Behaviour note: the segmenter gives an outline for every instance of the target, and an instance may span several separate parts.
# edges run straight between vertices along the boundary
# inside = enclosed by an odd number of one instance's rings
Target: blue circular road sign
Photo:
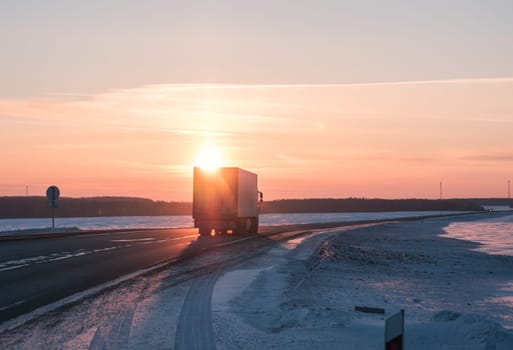
[[[58,187],[56,186],[49,186],[46,192],[47,199],[54,201],[58,199],[60,195],[60,191]]]

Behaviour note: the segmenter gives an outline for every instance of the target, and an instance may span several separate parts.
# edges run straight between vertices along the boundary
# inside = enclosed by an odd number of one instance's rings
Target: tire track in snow
[[[134,309],[127,309],[122,313],[121,317],[118,317],[112,320],[109,328],[100,326],[96,331],[94,336],[88,349],[91,350],[107,350],[126,349],[128,341],[134,313]]]
[[[220,274],[219,272],[215,272],[196,279],[191,286],[183,304],[180,314],[175,339],[175,350],[215,350],[216,348],[214,333],[212,323],[211,303],[213,290],[216,282]]]

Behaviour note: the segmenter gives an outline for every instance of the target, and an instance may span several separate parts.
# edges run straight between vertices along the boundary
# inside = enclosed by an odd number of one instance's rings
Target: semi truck
[[[194,167],[193,178],[193,212],[194,226],[199,229],[200,236],[220,235],[230,233],[235,234],[242,233],[257,234],[259,225],[259,209],[263,194],[257,190],[257,174],[235,167],[223,167],[212,170],[204,169],[200,167]]]

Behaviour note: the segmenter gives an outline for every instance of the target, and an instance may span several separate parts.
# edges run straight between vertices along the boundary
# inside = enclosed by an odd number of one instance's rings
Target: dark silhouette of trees
[[[372,212],[395,211],[478,211],[483,210],[482,206],[476,201],[460,199],[446,200],[410,199],[397,199],[392,200],[378,199],[352,198],[342,199],[286,199],[262,203],[261,213],[297,213],[320,212]]]
[[[64,197],[59,199],[59,208],[55,209],[55,213],[56,217],[87,217],[110,216],[150,216],[173,215],[190,215],[192,211],[192,207],[191,203],[181,202],[173,202],[155,201],[148,199],[124,197],[103,197],[81,198],[68,198]],[[47,201],[46,197],[0,197],[0,218],[27,218],[48,217],[51,212],[47,205]]]
[[[370,212],[393,211],[476,211],[483,210],[479,200],[466,200],[462,199],[444,200],[410,199],[391,200],[358,198],[336,199],[326,198],[328,199],[287,199],[262,202],[261,213],[316,213],[323,212]],[[154,201],[149,199],[125,197],[110,197],[70,198],[64,197],[59,200],[59,208],[55,209],[55,217],[87,217],[110,216],[153,216],[176,215],[192,215],[192,202],[176,202]],[[51,209],[47,207],[47,199],[43,197],[26,197],[0,197],[0,218],[26,218],[49,217],[51,213]],[[487,203],[496,202],[490,199]]]

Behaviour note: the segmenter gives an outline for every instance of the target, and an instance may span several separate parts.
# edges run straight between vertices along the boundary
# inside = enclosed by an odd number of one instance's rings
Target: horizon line
[[[513,200],[513,198],[488,196],[482,197],[453,197],[443,198],[435,197],[431,198],[425,197],[413,197],[391,198],[369,197],[361,196],[363,197],[357,197],[352,196],[348,197],[314,197],[292,198],[279,198],[267,200],[267,202],[283,200],[346,200],[350,199],[357,200],[439,200],[484,199],[490,199]],[[99,195],[95,196],[63,196],[59,199],[67,198],[65,199],[83,199],[106,198],[131,199],[140,199],[158,202],[165,201],[163,202],[186,203],[192,203],[192,200],[181,201],[173,200],[154,199],[146,197],[111,195]],[[46,198],[46,195],[0,195],[0,198]]]

